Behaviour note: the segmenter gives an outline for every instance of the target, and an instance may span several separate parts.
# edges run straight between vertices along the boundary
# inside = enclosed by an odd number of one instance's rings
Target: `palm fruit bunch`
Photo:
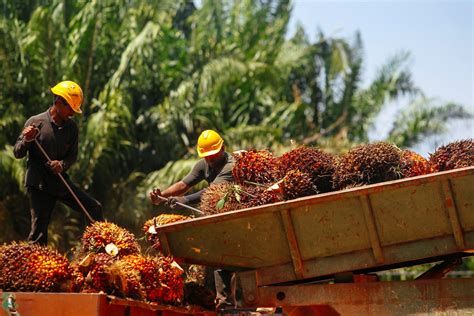
[[[474,143],[473,139],[466,139],[464,140],[456,141],[448,144],[444,146],[438,148],[434,153],[430,155],[429,161],[432,168],[435,172],[444,171],[465,167],[474,166]]]
[[[284,176],[289,170],[298,170],[306,173],[310,175],[314,184],[319,192],[322,193],[333,191],[333,176],[335,169],[336,158],[333,155],[312,147],[301,146],[282,155],[279,159],[279,168]]]
[[[67,290],[71,281],[71,271],[68,260],[62,255],[53,249],[35,244],[23,243],[13,243],[9,245],[5,245],[0,248],[0,288],[7,291],[57,292]]]
[[[70,265],[71,273],[71,283],[70,290],[67,292],[81,292],[84,286],[85,281],[85,277],[84,276],[77,265],[72,264]]]
[[[227,182],[212,184],[203,192],[201,199],[200,208],[206,215],[221,213],[239,209],[243,207],[240,202],[240,196],[238,192],[240,186]]]
[[[161,214],[146,221],[142,229],[145,233],[145,238],[146,236],[147,241],[151,243],[153,248],[161,251],[161,248],[156,228],[159,226],[176,222],[191,219],[191,217],[182,215],[174,214]]]
[[[146,295],[145,289],[141,282],[141,277],[139,271],[131,267],[128,263],[121,260],[118,260],[108,267],[107,271],[108,281],[109,285],[113,290],[112,294],[122,297],[127,297],[135,299],[141,300],[145,299]]]
[[[412,151],[406,149],[402,151],[402,164],[401,166],[403,175],[405,178],[417,176],[431,173],[431,167],[429,163],[425,158],[418,154]]]
[[[267,186],[257,185],[240,185],[238,190],[240,201],[240,209],[247,207],[249,207],[246,205],[250,204],[256,199],[268,190],[268,184]],[[281,195],[277,198],[275,198],[275,201],[281,201]]]
[[[312,180],[311,175],[305,172],[298,170],[289,170],[285,176],[279,184],[282,188],[283,196],[285,200],[289,200],[294,199],[300,197],[312,195],[317,193],[317,189]]]
[[[267,204],[270,204],[283,201],[284,199],[282,194],[280,190],[278,189],[273,190],[269,189],[264,189],[266,190],[261,190],[260,193],[256,194],[253,198],[245,203],[244,202],[244,207],[247,208],[259,206]]]
[[[121,227],[109,222],[96,222],[87,227],[82,237],[82,250],[84,253],[91,252],[105,252],[108,245],[115,245],[120,256],[139,253],[140,248],[133,234]]]
[[[159,266],[160,275],[159,280],[162,286],[158,290],[155,294],[158,299],[164,302],[169,303],[178,303],[182,302],[184,295],[184,270],[170,257],[166,257],[162,256],[156,258],[158,262]]]
[[[337,163],[333,179],[335,188],[339,189],[343,189],[349,186],[370,184],[399,179],[403,176],[401,168],[402,162],[401,150],[394,145],[384,142],[376,142],[378,143],[367,144],[358,146],[352,149],[346,154],[341,157]]]
[[[86,257],[82,259],[80,265],[86,276],[85,281],[83,292],[104,292],[109,294],[113,294],[114,290],[109,280],[109,269],[112,264],[118,259],[106,253],[89,253]]]
[[[146,299],[150,301],[176,304],[181,303],[184,295],[184,284],[183,271],[170,257],[155,257],[136,255],[129,255],[119,259],[125,264],[127,264],[139,272],[141,283],[146,294]]]
[[[96,293],[103,292],[111,295],[115,295],[121,297],[128,297],[136,299],[145,299],[145,291],[140,281],[141,279],[138,271],[133,268],[129,265],[120,261],[118,257],[107,253],[88,253],[87,255],[80,258],[72,264],[81,275],[86,275],[82,292],[87,293]]]
[[[280,178],[280,173],[278,167],[278,159],[270,152],[266,150],[257,150],[254,149],[241,153],[235,157],[236,161],[232,171],[234,179],[240,185],[252,183],[264,184],[273,183]]]

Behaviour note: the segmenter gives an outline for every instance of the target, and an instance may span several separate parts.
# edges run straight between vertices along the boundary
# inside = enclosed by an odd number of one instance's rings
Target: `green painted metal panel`
[[[456,205],[459,214],[462,227],[466,230],[474,230],[474,199],[472,198],[474,195],[474,181],[473,177],[461,177],[452,179],[451,184],[453,189],[455,200]]]
[[[443,206],[443,203],[440,186],[438,182],[427,183],[416,186],[381,192],[376,194],[370,195],[378,230],[382,245],[390,245],[439,236],[451,234],[452,230],[449,221],[448,215]]]
[[[198,226],[176,231],[169,235],[169,242],[172,254],[179,257],[188,258],[202,258],[205,263],[217,266],[232,266],[254,268],[264,265],[268,262],[279,264],[287,262],[291,260],[283,226],[280,217],[270,213],[265,213],[250,217],[233,219],[213,224],[205,228]]]
[[[221,214],[163,226],[159,227],[160,237],[165,253],[189,263],[198,263],[223,267],[236,267],[256,269],[262,285],[314,277],[372,267],[378,267],[457,253],[474,248],[474,167],[461,169],[308,197],[280,203]]]
[[[303,260],[319,257],[322,257],[370,248],[370,241],[364,221],[364,216],[360,206],[360,200],[356,197],[352,197],[347,199],[328,202],[323,204],[309,205],[292,209],[292,217],[299,246]]]

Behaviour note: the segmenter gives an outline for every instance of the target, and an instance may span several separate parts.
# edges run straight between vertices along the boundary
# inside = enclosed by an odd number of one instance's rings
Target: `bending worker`
[[[79,85],[71,81],[64,81],[59,83],[51,89],[54,99],[52,106],[44,112],[29,118],[26,122],[23,130],[16,142],[14,149],[14,156],[19,159],[25,157],[28,153],[27,168],[25,179],[30,205],[31,221],[31,230],[27,240],[32,243],[47,244],[48,236],[48,227],[53,209],[58,200],[67,205],[76,211],[81,212],[80,207],[58,175],[60,172],[75,194],[94,220],[103,220],[101,204],[76,186],[69,179],[66,172],[76,161],[78,152],[78,126],[71,118],[75,113],[82,113],[81,108],[83,97],[83,92]],[[50,163],[35,143],[35,137],[50,158]]]
[[[149,195],[150,199],[153,204],[158,205],[164,201],[158,197],[160,196],[168,198],[168,204],[173,207],[176,202],[186,204],[190,204],[199,202],[204,190],[201,190],[195,193],[184,196],[191,188],[203,180],[207,181],[209,185],[212,183],[233,182],[232,170],[234,165],[234,160],[232,155],[225,151],[224,141],[218,133],[212,130],[204,130],[198,138],[197,151],[200,158],[205,158],[196,163],[196,164],[188,175],[183,179],[172,185],[162,192],[157,188],[153,189]]]
[[[183,195],[195,185],[204,180],[210,184],[212,183],[233,182],[232,170],[234,165],[234,159],[232,155],[225,151],[224,141],[218,133],[212,130],[204,130],[198,138],[197,150],[199,157],[204,158],[198,162],[184,179],[172,185],[162,192],[158,189],[153,189],[149,195],[152,203],[157,205],[164,201],[158,197],[160,196],[169,198],[167,203],[173,208],[176,202],[187,204],[199,202],[203,193],[204,189],[192,194]],[[224,270],[215,270],[209,267],[206,272],[206,287],[212,288],[214,283],[216,294],[216,308],[219,309],[227,306],[231,306],[234,299],[230,287],[232,275],[231,272]],[[212,271],[214,271],[214,279],[212,276]]]

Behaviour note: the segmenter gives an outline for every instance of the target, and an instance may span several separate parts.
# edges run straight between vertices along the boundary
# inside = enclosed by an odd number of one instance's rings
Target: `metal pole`
[[[93,223],[96,222],[95,221],[88,212],[80,201],[67,182],[61,173],[57,174],[69,191],[82,210],[88,218],[92,224]],[[40,150],[50,164],[51,160],[47,153],[42,146],[35,137],[34,139],[35,143]]]
[[[178,202],[175,203],[180,206],[188,209],[194,212],[196,212],[202,215],[206,215],[202,211],[198,209],[182,203]],[[159,198],[164,201],[167,202],[169,201],[169,198],[164,197],[159,195],[157,195],[158,197]]]

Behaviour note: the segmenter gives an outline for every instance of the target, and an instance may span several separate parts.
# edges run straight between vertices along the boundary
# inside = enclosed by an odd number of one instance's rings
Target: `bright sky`
[[[428,96],[437,98],[439,102],[448,101],[462,104],[474,113],[474,103],[473,58],[474,49],[473,30],[474,0],[455,1],[417,0],[392,1],[384,0],[361,1],[341,0],[326,1],[314,0],[294,0],[292,18],[290,22],[289,35],[293,34],[297,23],[302,24],[311,40],[315,40],[318,27],[328,36],[351,38],[359,29],[365,48],[365,71],[363,79],[366,85],[373,77],[375,72],[388,58],[401,51],[409,51],[411,55],[410,69],[413,73],[415,82]],[[430,137],[414,149],[425,156],[429,152],[433,152],[435,147],[450,141],[474,136],[474,120],[451,123],[449,132],[441,137]],[[388,107],[377,121],[374,139],[385,136],[390,128],[390,119],[396,111],[396,106],[403,106],[404,103]]]

